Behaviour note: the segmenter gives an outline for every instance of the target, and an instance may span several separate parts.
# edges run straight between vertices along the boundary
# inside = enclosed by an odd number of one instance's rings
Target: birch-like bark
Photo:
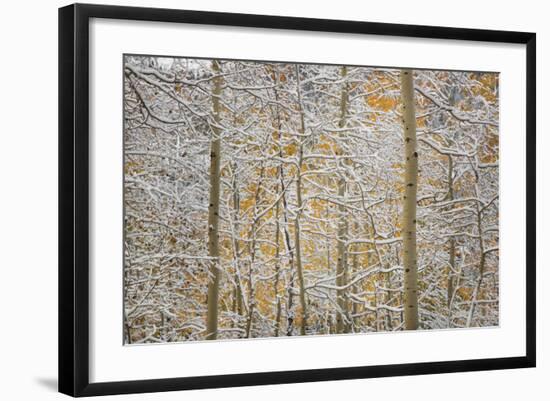
[[[276,256],[274,291],[275,303],[276,307],[274,336],[278,338],[281,328],[281,315],[282,311],[281,298],[279,295],[279,287],[281,271],[280,254],[281,247],[280,246],[281,241],[280,234],[280,208],[281,200],[278,200],[276,204],[275,215],[275,236]],[[281,142],[281,124],[278,101],[279,102],[278,92],[279,78],[279,71],[275,67],[274,72],[275,87],[274,90],[275,99],[277,103],[275,107],[275,117],[273,125],[276,133],[278,152],[280,158],[282,159],[280,140]],[[277,181],[275,194],[279,194],[282,189],[284,192],[284,182]],[[279,179],[282,175],[282,163],[280,163],[277,168],[277,176]]]
[[[303,140],[298,138],[298,155],[296,187],[297,208],[294,227],[295,241],[296,268],[298,277],[300,302],[302,309],[302,317],[300,329],[300,335],[306,335],[307,321],[307,306],[305,288],[300,241],[300,217],[303,204],[302,197],[302,181],[301,179],[303,159]],[[301,93],[301,84],[298,64],[296,64],[295,67],[297,83],[298,104],[300,116],[300,132],[302,136],[305,134],[305,121]]]
[[[236,163],[234,163],[232,184],[233,198],[233,221],[234,221],[232,238],[233,248],[233,255],[235,272],[234,277],[235,284],[233,304],[233,313],[241,317],[243,310],[243,303],[242,282],[240,272],[240,252],[239,237],[240,227],[238,223],[240,212],[240,202],[239,191],[237,185],[237,179],[236,172],[237,168]]]
[[[498,76],[444,71],[411,71],[410,105],[418,119],[417,148],[412,145],[405,119],[408,109],[402,109],[400,70],[351,67],[334,66],[202,60],[126,56],[124,69],[125,155],[125,306],[124,333],[126,342],[145,343],[212,339],[398,330],[405,329],[405,312],[413,295],[417,298],[414,329],[498,325],[499,276],[498,149]],[[416,185],[405,180],[405,158],[419,157]],[[412,268],[418,276],[404,283]],[[415,246],[411,229],[418,229]],[[419,226],[414,227],[414,205]],[[416,190],[416,205],[410,190]]]
[[[210,187],[208,217],[208,247],[210,262],[208,285],[207,314],[207,325],[206,340],[217,340],[218,328],[218,306],[220,274],[219,265],[219,215],[220,193],[220,170],[221,148],[221,131],[220,127],[221,117],[220,115],[221,111],[220,98],[222,90],[222,80],[221,76],[216,76],[213,81],[212,100],[212,105],[214,120],[214,124],[212,124],[213,137],[211,142],[210,157]],[[212,61],[212,68],[215,74],[220,74],[220,66],[218,60]]]
[[[418,171],[418,157],[417,148],[413,74],[413,70],[402,70],[400,74],[401,82],[402,112],[402,119],[404,134],[405,173],[404,178],[405,192],[403,202],[402,229],[403,244],[404,286],[404,317],[406,330],[416,330],[418,326],[418,285],[416,241],[416,214]]]
[[[276,205],[275,217],[276,221],[275,233],[276,255],[275,278],[273,286],[274,288],[274,294],[276,307],[275,320],[275,331],[274,336],[278,338],[280,331],[281,309],[281,297],[279,296],[279,292],[280,272],[281,268],[280,261],[280,202],[278,201]],[[276,186],[277,194],[279,190],[279,182]]]
[[[285,182],[284,166],[282,162],[279,162],[277,172],[278,180],[276,193],[282,192],[282,198],[277,202],[276,209],[276,229],[277,259],[275,291],[277,299],[277,304],[275,336],[278,336],[281,330],[282,310],[282,297],[278,293],[279,282],[281,279],[280,248],[280,231],[283,230],[283,236],[282,241],[288,257],[288,262],[290,270],[290,277],[288,280],[287,291],[288,297],[286,303],[287,314],[286,319],[287,321],[286,334],[288,336],[292,335],[293,329],[293,314],[292,316],[293,300],[292,288],[293,286],[292,267],[294,264],[294,253],[291,244],[291,240],[289,231],[288,212],[288,204],[286,198],[286,192],[287,190]],[[282,124],[279,103],[280,99],[278,89],[280,81],[279,77],[280,73],[278,68],[274,68],[275,80],[274,96],[276,101],[275,110],[276,127],[275,125],[277,152],[280,160],[283,160],[282,136],[281,132],[282,128]],[[281,225],[279,216],[282,213],[283,221]],[[284,280],[284,273],[282,277]]]
[[[339,215],[338,218],[338,229],[337,236],[338,240],[337,251],[337,269],[336,273],[337,297],[337,303],[339,307],[337,314],[337,318],[336,327],[337,333],[345,333],[349,327],[348,317],[348,304],[347,289],[344,289],[348,280],[346,243],[348,234],[347,219],[345,202],[346,192],[346,181],[344,176],[338,177],[338,197],[341,203],[338,208]],[[344,128],[347,109],[348,96],[347,85],[344,83],[341,93],[340,106],[339,129]],[[341,72],[341,77],[345,80],[347,73],[347,68],[343,66]],[[342,147],[338,145],[337,156],[343,155]]]

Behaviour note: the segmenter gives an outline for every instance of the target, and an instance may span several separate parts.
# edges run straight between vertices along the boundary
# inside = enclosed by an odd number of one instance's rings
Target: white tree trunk
[[[212,101],[214,120],[212,127],[213,135],[210,152],[210,187],[208,217],[208,246],[209,256],[211,259],[210,264],[208,286],[207,313],[207,334],[206,339],[213,340],[217,339],[218,321],[218,306],[220,274],[219,265],[219,220],[220,188],[221,132],[219,127],[221,119],[220,114],[221,110],[220,101],[222,82],[222,77],[217,77],[213,79],[214,85],[212,92]],[[220,68],[218,61],[214,60],[212,63],[214,74],[219,74]]]
[[[348,320],[348,302],[347,289],[344,289],[348,280],[347,251],[346,246],[348,233],[347,216],[345,203],[346,191],[346,181],[344,176],[338,177],[338,196],[341,203],[338,208],[339,215],[338,218],[338,227],[337,236],[338,240],[337,251],[337,267],[336,271],[337,299],[338,306],[336,327],[337,333],[343,333],[348,331],[350,322]],[[348,93],[347,92],[347,85],[344,83],[341,93],[340,105],[339,128],[342,129],[345,125],[345,121],[347,110]],[[347,68],[343,66],[341,72],[342,79],[345,79],[347,75]],[[337,152],[337,156],[343,155],[342,147],[338,145]]]
[[[301,252],[300,235],[300,218],[302,206],[302,178],[301,180],[303,157],[303,144],[302,139],[298,139],[299,143],[298,148],[298,162],[296,187],[297,209],[295,220],[294,235],[295,233],[295,249],[296,263],[299,286],[299,292],[300,302],[302,309],[302,319],[300,329],[300,335],[306,335],[307,321],[307,304]],[[298,65],[295,66],[297,83],[298,104],[299,108],[301,125],[300,130],[303,136],[305,133],[305,121],[302,101],[300,84],[301,85]]]
[[[404,180],[405,190],[403,202],[402,228],[404,277],[404,317],[406,330],[416,330],[418,326],[418,293],[416,238],[416,214],[418,171],[418,159],[416,133],[416,124],[414,94],[413,70],[402,70],[400,74],[401,79],[402,111],[402,120],[404,133],[405,165],[405,171]]]

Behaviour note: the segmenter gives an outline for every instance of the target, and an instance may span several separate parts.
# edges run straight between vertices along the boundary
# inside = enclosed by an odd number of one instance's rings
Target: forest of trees
[[[494,326],[499,324],[499,200],[498,73],[492,73],[180,58],[165,58],[133,55],[124,58],[124,338],[126,344],[165,342]]]

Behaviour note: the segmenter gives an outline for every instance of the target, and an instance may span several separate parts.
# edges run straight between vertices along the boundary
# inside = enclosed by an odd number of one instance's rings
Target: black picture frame
[[[536,184],[535,179],[536,151],[536,34],[532,33],[332,20],[164,9],[74,4],[59,9],[59,339],[59,391],[72,396],[84,396],[181,390],[350,379],[534,367],[536,363],[535,269],[536,265]],[[91,18],[168,22],[213,25],[378,35],[523,44],[526,48],[526,161],[526,205],[526,352],[524,356],[515,357],[372,366],[359,366],[338,368],[189,377],[113,382],[89,383],[89,198],[90,192],[88,175],[89,171],[89,23]]]

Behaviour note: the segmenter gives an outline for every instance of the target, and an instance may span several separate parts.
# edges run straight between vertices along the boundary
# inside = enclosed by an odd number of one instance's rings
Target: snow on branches
[[[125,56],[124,75],[124,330],[126,343],[148,343],[404,330],[404,267],[402,217],[406,190],[404,150],[408,137],[404,135],[402,93],[399,69],[286,63]],[[413,157],[417,158],[414,260],[417,266],[418,329],[491,326],[499,324],[498,220],[499,216],[498,183],[498,73],[416,70],[413,75],[416,142]]]

